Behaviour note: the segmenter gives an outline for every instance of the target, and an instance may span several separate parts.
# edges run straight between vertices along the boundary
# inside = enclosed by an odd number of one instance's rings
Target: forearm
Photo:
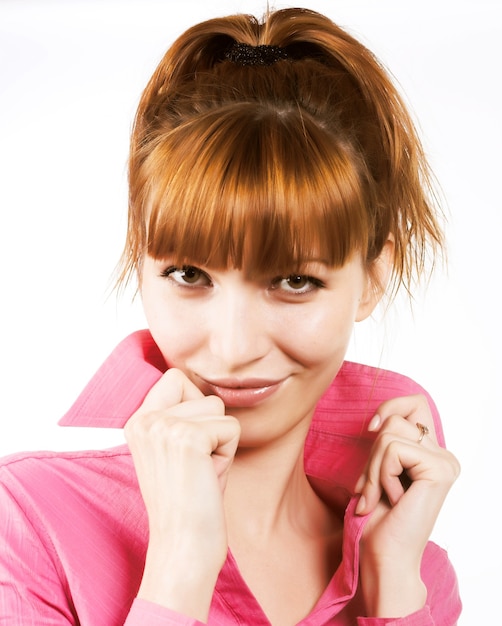
[[[143,575],[137,597],[203,622],[207,620],[217,578],[227,554],[228,543],[223,502],[223,492],[227,473],[236,451],[241,429],[237,420],[226,415],[223,403],[214,396],[205,396],[179,371],[171,368],[149,392],[142,406],[126,423],[125,434],[132,456],[149,523],[149,540]]]

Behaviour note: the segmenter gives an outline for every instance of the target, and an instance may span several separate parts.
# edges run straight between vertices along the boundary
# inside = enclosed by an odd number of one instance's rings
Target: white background
[[[110,288],[124,237],[127,193],[125,176],[129,129],[139,94],[168,44],[189,25],[208,17],[240,11],[262,15],[266,0],[191,1],[116,0],[58,1],[0,0],[0,368],[0,456],[24,449],[100,447],[122,442],[122,432],[57,428],[55,424],[114,345],[129,332],[144,325],[139,302],[131,303],[132,292],[118,301]],[[449,447],[458,455],[464,468],[435,528],[434,538],[447,548],[458,572],[464,603],[463,626],[494,624],[499,608],[502,562],[498,512],[501,493],[499,474],[501,430],[500,421],[501,338],[499,309],[501,282],[501,110],[502,12],[499,2],[484,0],[423,0],[419,3],[400,0],[304,1],[305,6],[322,11],[362,39],[391,68],[418,120],[425,146],[441,185],[449,213],[449,270],[439,271],[426,292],[418,294],[412,311],[403,299],[384,317],[358,327],[349,357],[397,370],[416,379],[431,392],[441,411]],[[276,1],[276,9],[289,5]]]

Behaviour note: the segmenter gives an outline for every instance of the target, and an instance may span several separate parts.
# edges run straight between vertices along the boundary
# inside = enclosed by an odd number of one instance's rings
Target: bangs
[[[144,218],[147,228],[143,250],[156,259],[169,259],[178,264],[189,263],[219,269],[234,267],[254,276],[272,271],[291,272],[310,259],[321,259],[331,266],[340,266],[358,249],[366,258],[368,242],[371,238],[368,210],[367,175],[363,166],[348,144],[319,127],[308,117],[296,110],[276,111],[265,110],[254,104],[234,104],[191,120],[158,136],[155,147],[150,145],[148,155],[143,164],[143,180],[148,182],[143,196]]]

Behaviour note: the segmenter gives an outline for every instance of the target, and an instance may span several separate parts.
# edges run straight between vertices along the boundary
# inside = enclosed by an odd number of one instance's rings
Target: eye
[[[300,274],[292,274],[286,277],[277,277],[272,282],[272,290],[279,290],[287,294],[301,295],[313,292],[325,286],[322,281],[311,276]]]
[[[178,285],[186,287],[206,287],[211,285],[211,281],[208,275],[202,270],[194,266],[185,265],[181,267],[171,266],[162,271],[161,276],[170,279]]]

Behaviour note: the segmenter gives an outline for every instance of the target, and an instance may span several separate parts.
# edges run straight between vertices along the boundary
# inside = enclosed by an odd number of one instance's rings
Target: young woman
[[[124,426],[127,445],[107,451],[25,454],[7,458],[1,466],[0,616],[3,624],[83,624],[90,626],[150,624],[399,625],[454,625],[461,610],[455,576],[445,552],[427,540],[445,498],[460,469],[454,456],[446,450],[435,404],[416,383],[400,375],[343,361],[354,324],[368,317],[383,296],[410,286],[423,271],[426,254],[442,246],[442,235],[432,203],[427,166],[412,123],[393,85],[371,52],[326,18],[305,9],[270,12],[262,22],[243,15],[213,20],[192,27],[173,44],[157,68],[140,101],[131,141],[129,226],[121,280],[136,276],[149,327],[125,339],[100,369],[61,423]]]

